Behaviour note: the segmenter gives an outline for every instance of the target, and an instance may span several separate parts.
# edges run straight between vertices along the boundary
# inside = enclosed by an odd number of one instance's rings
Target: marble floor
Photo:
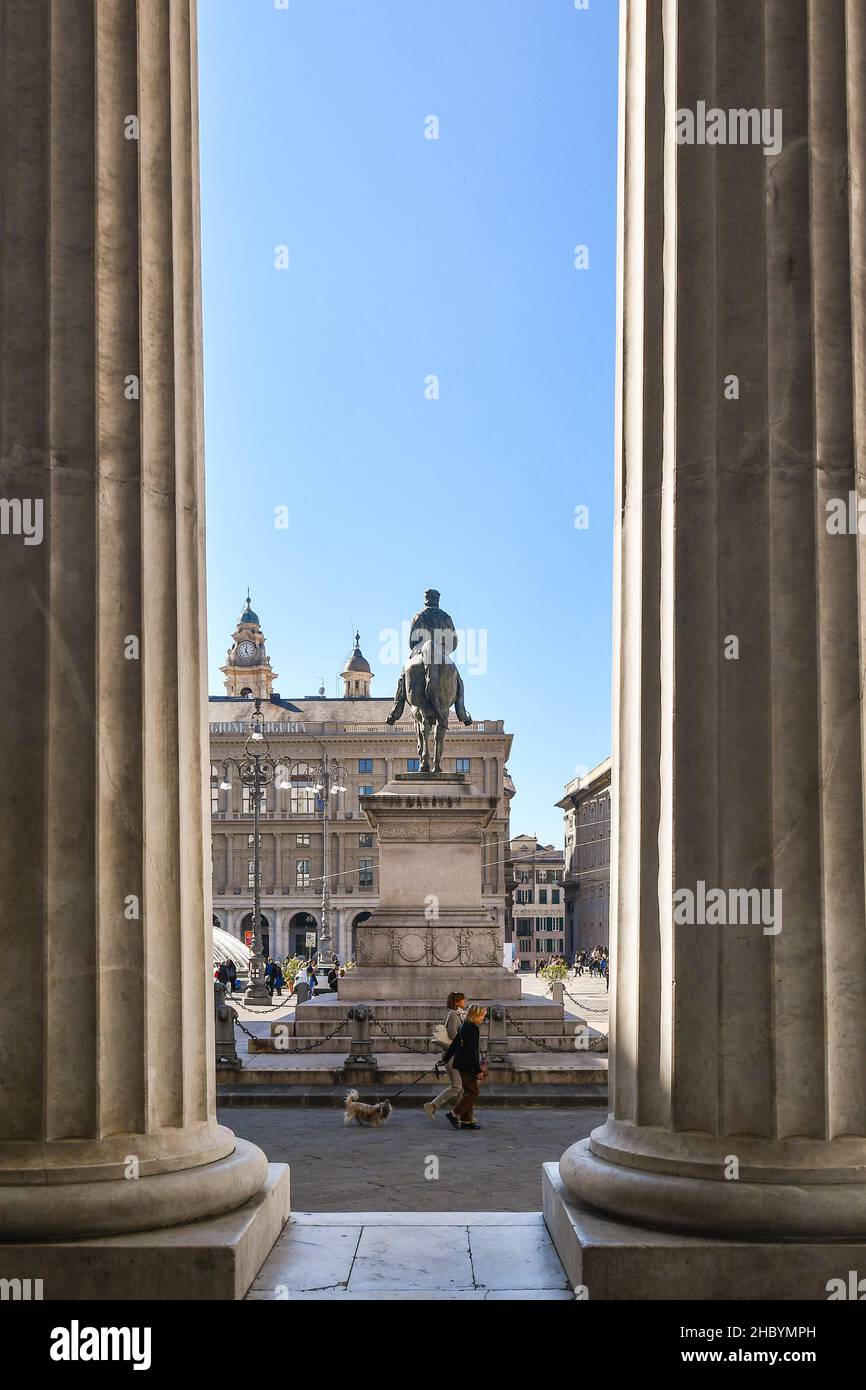
[[[301,1213],[293,1214],[246,1297],[253,1300],[550,1300],[573,1300],[573,1294],[540,1212],[348,1213]]]

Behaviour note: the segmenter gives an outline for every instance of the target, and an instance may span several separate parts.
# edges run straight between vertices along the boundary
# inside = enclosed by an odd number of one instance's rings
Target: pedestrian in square
[[[424,1103],[423,1109],[430,1119],[434,1119],[438,1109],[447,1108],[452,1109],[461,1096],[463,1088],[460,1074],[453,1062],[445,1061],[446,1072],[450,1084],[432,1100]],[[453,1042],[466,1017],[466,996],[459,992],[453,992],[448,995],[446,1003],[447,1011],[445,1021],[441,1028],[448,1040],[448,1047]]]
[[[480,1053],[480,1026],[486,1017],[487,1009],[479,1005],[473,1005],[468,1009],[465,1020],[443,1059],[446,1063],[453,1060],[460,1075],[462,1086],[462,1094],[452,1110],[447,1112],[447,1119],[456,1130],[476,1130],[482,1128],[474,1119],[474,1107],[480,1093],[480,1085],[486,1074],[486,1063]]]

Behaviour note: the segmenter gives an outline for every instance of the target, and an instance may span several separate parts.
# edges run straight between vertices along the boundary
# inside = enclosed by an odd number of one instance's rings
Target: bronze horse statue
[[[444,628],[420,643],[404,666],[396,703],[387,719],[388,723],[394,724],[408,702],[413,714],[417,734],[420,772],[440,773],[450,709],[452,705],[460,721],[467,725],[473,721],[465,709],[463,680],[451,658],[457,639],[453,629]]]

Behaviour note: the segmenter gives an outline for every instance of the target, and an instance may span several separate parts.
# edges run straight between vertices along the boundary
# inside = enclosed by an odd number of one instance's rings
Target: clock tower
[[[258,616],[251,608],[250,596],[248,592],[245,606],[233,635],[233,643],[227,654],[226,664],[221,669],[225,677],[225,688],[228,695],[239,697],[247,696],[265,698],[270,697],[276,675],[271,669]]]

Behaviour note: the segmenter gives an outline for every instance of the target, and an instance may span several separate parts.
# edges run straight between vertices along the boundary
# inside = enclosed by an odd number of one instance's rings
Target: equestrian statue
[[[459,720],[467,725],[473,721],[465,709],[463,683],[459,670],[451,659],[457,640],[453,620],[439,606],[440,592],[431,588],[424,593],[425,606],[412,620],[410,632],[410,655],[399,678],[393,707],[387,718],[387,724],[395,724],[408,704],[414,717],[418,742],[420,773],[442,773],[441,763],[450,710],[453,706]]]

